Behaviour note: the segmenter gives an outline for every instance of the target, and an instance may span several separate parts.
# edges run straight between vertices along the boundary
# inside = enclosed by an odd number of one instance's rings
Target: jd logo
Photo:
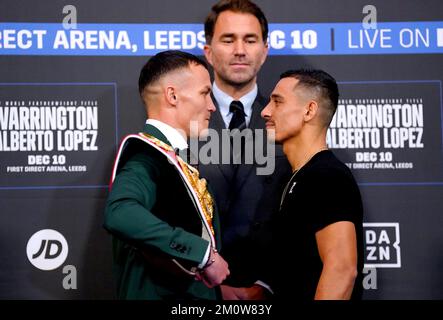
[[[60,241],[56,240],[44,240],[41,242],[41,246],[39,250],[32,256],[32,260],[37,258],[42,254],[46,247],[46,252],[44,258],[47,259],[52,259],[57,258],[60,254],[62,250],[62,245]],[[51,250],[52,246],[56,247],[56,251],[52,253],[51,254]]]
[[[45,229],[37,232],[29,239],[26,250],[29,261],[37,268],[43,270],[54,270],[63,264],[67,257],[68,253],[68,245],[66,240],[62,234],[57,231],[50,229]]]

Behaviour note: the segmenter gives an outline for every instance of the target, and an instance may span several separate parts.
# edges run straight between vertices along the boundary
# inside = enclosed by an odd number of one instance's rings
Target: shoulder
[[[332,151],[328,150],[319,153],[309,162],[305,169],[304,176],[312,182],[318,187],[327,186],[340,186],[347,185],[351,186],[356,185],[355,180],[351,171],[345,164],[336,157]]]
[[[315,230],[319,230],[328,225],[340,221],[350,221],[358,226],[361,224],[363,211],[359,188],[349,168],[334,155],[330,150],[322,153],[307,169],[305,179],[310,198],[310,211]]]
[[[350,170],[342,161],[338,159],[332,151],[328,150],[324,150],[316,154],[310,162],[308,163],[307,168],[312,174],[319,172],[326,175],[347,175],[352,174]]]
[[[167,161],[165,156],[144,140],[140,138],[136,135],[129,135],[122,143],[120,149],[119,154],[116,159],[118,166],[118,171],[124,168],[144,168],[160,166]]]

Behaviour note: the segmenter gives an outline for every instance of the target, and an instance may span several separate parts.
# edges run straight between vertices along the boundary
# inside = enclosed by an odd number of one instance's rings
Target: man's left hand
[[[250,287],[234,287],[226,285],[221,285],[221,289],[223,298],[223,300],[266,300],[266,289],[259,285],[256,284]]]

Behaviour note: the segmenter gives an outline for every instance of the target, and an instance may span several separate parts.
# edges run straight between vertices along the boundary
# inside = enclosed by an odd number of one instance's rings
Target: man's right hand
[[[211,249],[211,253],[209,258],[210,264],[195,276],[198,280],[202,280],[207,287],[212,288],[221,284],[227,277],[230,273],[227,262],[219,255],[217,251]]]

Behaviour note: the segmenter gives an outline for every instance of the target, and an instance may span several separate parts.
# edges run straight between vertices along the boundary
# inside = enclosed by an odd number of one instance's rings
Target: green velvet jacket
[[[131,137],[124,145],[118,164],[115,178],[106,203],[104,228],[112,234],[113,240],[114,272],[116,277],[118,297],[122,299],[178,300],[217,299],[216,290],[207,288],[202,282],[195,279],[177,267],[172,261],[173,258],[188,269],[202,262],[209,242],[201,237],[203,224],[194,202],[176,169],[163,154],[145,142]],[[145,132],[170,145],[170,143],[158,129],[150,125],[145,125]],[[219,226],[217,213],[214,209],[213,223],[216,243],[220,245]]]

